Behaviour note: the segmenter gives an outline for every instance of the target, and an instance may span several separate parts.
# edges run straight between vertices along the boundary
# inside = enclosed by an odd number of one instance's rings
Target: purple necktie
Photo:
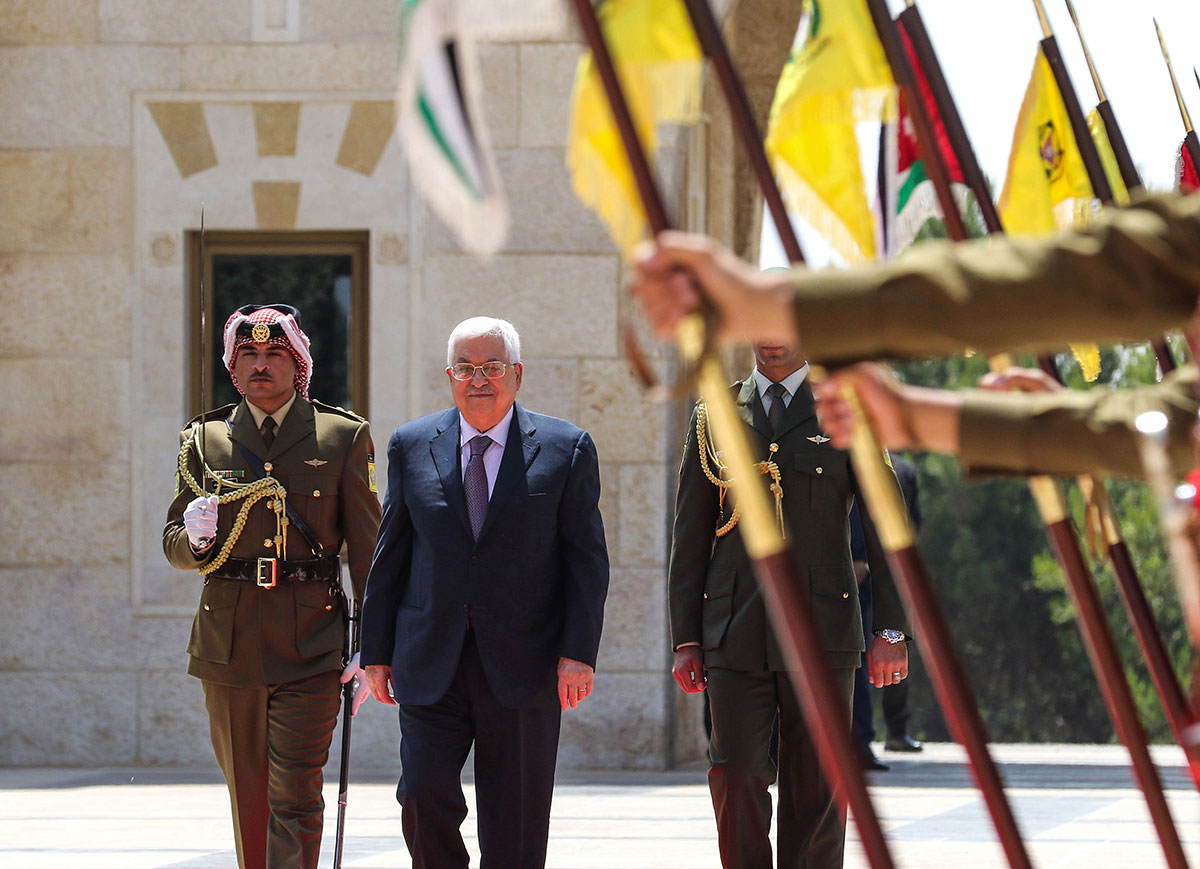
[[[471,451],[464,478],[464,486],[469,519],[473,536],[477,540],[487,512],[489,498],[487,477],[482,456],[493,441],[488,435],[477,435],[469,441]]]

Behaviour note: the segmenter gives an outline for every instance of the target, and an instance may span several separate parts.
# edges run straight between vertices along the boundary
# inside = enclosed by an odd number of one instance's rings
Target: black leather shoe
[[[885,750],[895,752],[908,752],[913,753],[923,751],[923,745],[920,741],[916,740],[907,734],[903,734],[899,736],[888,736],[884,743]]]
[[[861,766],[864,770],[871,771],[888,771],[891,767],[884,763],[877,758],[869,747],[861,748],[859,753]]]

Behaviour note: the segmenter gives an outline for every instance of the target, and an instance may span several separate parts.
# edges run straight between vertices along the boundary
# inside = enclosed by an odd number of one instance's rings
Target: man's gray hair
[[[460,340],[486,336],[495,336],[502,340],[508,358],[502,361],[510,363],[520,363],[520,338],[515,326],[506,320],[484,316],[470,317],[456,325],[450,334],[447,346],[447,365],[453,365],[456,345]]]

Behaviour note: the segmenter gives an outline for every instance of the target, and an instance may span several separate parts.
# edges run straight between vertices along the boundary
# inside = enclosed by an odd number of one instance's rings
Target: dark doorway
[[[222,330],[229,315],[241,305],[279,302],[295,306],[301,313],[301,326],[310,339],[313,367],[309,397],[367,415],[367,232],[206,232],[203,263],[201,264],[199,232],[189,233],[191,287],[188,323],[191,349],[189,371],[193,415],[200,412],[200,356],[198,315],[200,303],[200,268],[204,269],[204,299],[207,310],[204,385],[207,409],[240,400],[222,363]]]

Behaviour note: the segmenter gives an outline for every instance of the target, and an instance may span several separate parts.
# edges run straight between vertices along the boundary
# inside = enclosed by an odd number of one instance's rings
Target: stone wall
[[[618,346],[623,270],[604,229],[574,200],[563,165],[567,99],[579,50],[570,31],[540,42],[491,42],[480,47],[488,121],[510,202],[513,229],[505,249],[486,265],[463,254],[413,193],[391,124],[396,71],[395,0],[0,0],[0,332],[0,391],[6,406],[0,436],[0,763],[11,765],[211,764],[200,686],[184,673],[186,642],[199,581],[166,565],[159,544],[163,514],[172,494],[177,432],[185,418],[186,348],[185,233],[198,229],[202,202],[208,229],[350,229],[370,231],[370,407],[378,447],[397,424],[450,403],[444,375],[444,336],[460,317],[485,312],[511,318],[522,332],[526,371],[522,403],[574,421],[592,432],[602,461],[603,509],[613,570],[595,697],[564,720],[561,761],[564,767],[661,768],[673,760],[675,691],[668,683],[664,569],[678,435],[675,410],[649,404],[629,377]],[[386,768],[397,763],[396,725],[392,711],[369,703],[356,724],[355,763]]]

